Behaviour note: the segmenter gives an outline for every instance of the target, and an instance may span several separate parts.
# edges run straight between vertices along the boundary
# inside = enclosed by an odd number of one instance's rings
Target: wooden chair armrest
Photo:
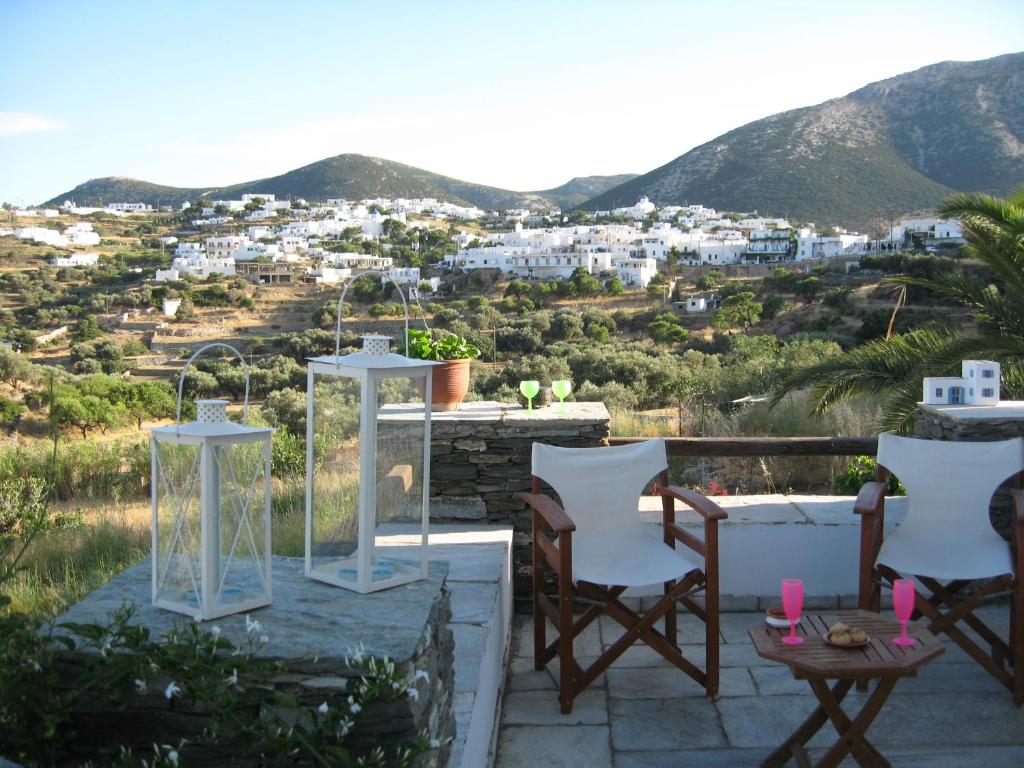
[[[655,494],[672,498],[683,502],[700,514],[706,521],[715,521],[727,519],[728,515],[721,507],[706,497],[694,491],[676,486],[656,486],[654,488]]]
[[[536,513],[540,515],[553,530],[558,533],[575,531],[576,527],[574,523],[561,506],[547,495],[539,493],[522,493],[521,497]]]
[[[877,514],[882,510],[884,498],[887,490],[887,483],[875,481],[864,483],[854,503],[854,514],[868,515]]]
[[[1017,488],[1011,491],[1014,504],[1013,515],[1013,520],[1016,526],[1024,528],[1024,489]]]

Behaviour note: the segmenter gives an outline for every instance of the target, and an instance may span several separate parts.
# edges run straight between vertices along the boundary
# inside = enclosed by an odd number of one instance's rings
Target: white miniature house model
[[[339,301],[335,355],[312,358],[308,361],[305,572],[308,577],[364,594],[425,578],[427,571],[427,545],[429,512],[430,408],[433,367],[441,363],[411,359],[389,351],[390,337],[374,335],[364,336],[362,351],[340,355],[340,332],[344,291]]]
[[[225,347],[242,359],[233,347],[217,343],[202,348],[188,360],[180,376],[176,424],[152,429],[152,604],[202,620],[250,610],[271,604],[270,516],[271,448],[272,429],[245,425],[248,411],[248,370],[245,366],[245,401],[242,425],[227,420],[225,400],[196,400],[196,422],[180,423],[182,390],[188,368],[196,357],[212,347]]]
[[[958,377],[927,377],[923,379],[923,403],[930,405],[960,405],[993,406],[999,404],[1000,392],[1000,364],[992,361],[978,360],[963,360],[962,365],[962,375]]]

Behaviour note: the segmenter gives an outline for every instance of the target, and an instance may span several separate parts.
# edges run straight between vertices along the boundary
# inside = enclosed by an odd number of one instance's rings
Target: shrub
[[[833,478],[833,492],[837,495],[857,495],[864,483],[875,480],[877,463],[874,457],[866,456],[857,456],[848,463],[844,471]],[[896,476],[889,474],[887,495],[905,495],[906,490]]]

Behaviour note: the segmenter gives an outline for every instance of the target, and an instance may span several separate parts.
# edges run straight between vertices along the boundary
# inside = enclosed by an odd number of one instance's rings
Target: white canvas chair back
[[[552,486],[560,498],[563,508],[578,527],[574,536],[622,532],[641,526],[638,502],[646,485],[667,466],[664,441],[659,438],[640,443],[602,448],[565,448],[533,443],[532,473]]]
[[[532,473],[552,486],[561,500],[563,508],[577,526],[573,536],[573,578],[604,585],[643,586],[677,578],[697,565],[681,550],[674,550],[662,542],[659,529],[644,525],[639,515],[639,499],[646,485],[667,466],[664,439],[657,438],[643,442],[620,446],[593,448],[565,448],[533,443]]]
[[[877,561],[905,574],[925,575],[943,579],[964,579],[985,578],[1013,572],[1009,544],[992,528],[989,518],[989,504],[995,490],[1003,481],[1024,469],[1024,438],[994,442],[952,442],[906,438],[883,433],[879,437],[878,462],[901,480],[907,490],[909,507],[907,515],[895,531],[886,537]]]

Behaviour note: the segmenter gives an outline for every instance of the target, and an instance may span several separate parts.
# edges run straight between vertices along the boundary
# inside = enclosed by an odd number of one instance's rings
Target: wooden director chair
[[[929,594],[917,593],[915,616],[925,616],[932,634],[944,633],[1011,691],[1016,706],[1024,704],[1024,588],[1020,585],[1024,570],[1024,493],[1018,488],[1024,467],[1024,438],[993,442],[953,442],[913,439],[884,434],[879,436],[877,481],[864,484],[853,508],[861,517],[859,604],[862,609],[879,611],[882,583],[890,584],[902,575],[914,576]],[[996,488],[1006,479],[1016,476],[1018,489],[1013,491],[1014,507],[1011,543],[1007,543],[991,526],[988,506]],[[910,506],[906,518],[883,539],[886,472],[893,472],[907,488]],[[1009,641],[1005,641],[974,613],[987,598],[1011,594]],[[960,622],[973,630],[989,648],[984,648],[959,628]]]
[[[622,446],[591,448],[563,448],[534,443],[532,456],[533,492],[522,496],[532,509],[535,668],[540,671],[557,655],[560,663],[560,700],[562,714],[571,713],[573,700],[635,642],[640,639],[705,688],[708,696],[715,696],[719,687],[718,521],[727,518],[726,513],[710,500],[690,490],[668,486],[666,447],[661,438]],[[573,656],[573,640],[604,612],[627,630],[585,671]],[[706,672],[682,655],[677,638],[677,601],[705,622]],[[662,584],[664,596],[644,616],[630,609],[620,599],[626,588]],[[654,492],[663,498],[663,530],[642,524],[638,504],[644,488],[657,475]],[[704,540],[676,525],[674,503],[678,500],[695,510],[704,520]],[[557,575],[557,602],[546,595],[544,565]],[[594,603],[574,622],[573,602],[577,597]],[[541,480],[549,484],[557,493],[562,505],[540,492]],[[547,644],[545,622],[550,618],[559,636]],[[664,617],[664,632],[654,626]],[[703,606],[694,598],[703,590]]]

